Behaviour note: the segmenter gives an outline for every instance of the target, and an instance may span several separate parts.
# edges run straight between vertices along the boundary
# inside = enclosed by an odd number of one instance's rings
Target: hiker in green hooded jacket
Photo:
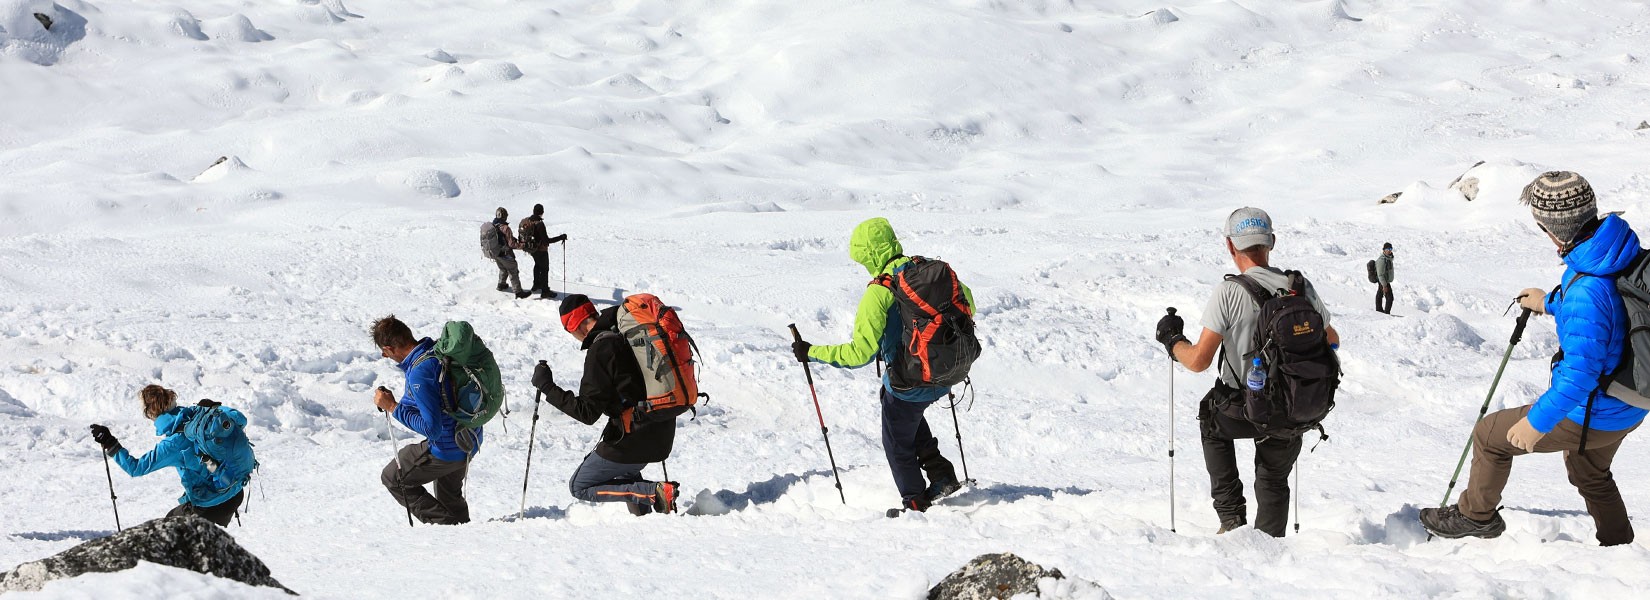
[[[815,346],[805,341],[794,342],[793,351],[799,361],[824,363],[841,368],[860,368],[879,358],[891,367],[883,374],[881,389],[883,446],[902,499],[901,508],[923,511],[936,500],[956,491],[961,486],[952,463],[941,455],[937,441],[923,415],[924,410],[951,391],[950,386],[920,386],[899,390],[891,381],[894,368],[906,351],[901,342],[903,326],[894,294],[882,281],[897,274],[911,264],[887,219],[878,217],[859,224],[853,232],[849,246],[850,257],[876,279],[865,288],[858,306],[852,340],[844,344]],[[971,291],[959,283],[966,313],[971,315],[975,306]]]

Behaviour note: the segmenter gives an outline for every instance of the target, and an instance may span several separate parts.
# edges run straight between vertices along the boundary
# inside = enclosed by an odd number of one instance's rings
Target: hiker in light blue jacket
[[[175,468],[185,489],[178,505],[165,516],[197,515],[226,528],[244,499],[243,489],[255,465],[249,443],[233,443],[222,461],[215,459],[187,436],[184,431],[197,417],[208,411],[220,414],[242,428],[247,422],[244,414],[209,400],[202,400],[199,406],[177,407],[175,392],[158,385],[148,385],[140,391],[145,416],[154,421],[156,434],[163,438],[155,447],[141,457],[133,457],[104,425],[91,425],[93,437],[128,475],[138,477],[169,467]]]

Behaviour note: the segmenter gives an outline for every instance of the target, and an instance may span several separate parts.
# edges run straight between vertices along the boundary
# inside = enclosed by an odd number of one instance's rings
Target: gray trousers
[[[510,291],[515,292],[521,292],[521,287],[518,263],[512,253],[499,258],[494,259],[499,269],[499,273],[498,286],[503,287],[508,282]]]
[[[591,452],[575,471],[569,482],[570,493],[577,499],[590,502],[626,502],[632,514],[643,515],[652,512],[657,489],[656,484],[643,478],[642,471],[646,464],[628,464],[613,462]]]
[[[470,522],[469,507],[463,495],[463,486],[467,473],[468,461],[444,461],[436,458],[430,453],[428,440],[402,447],[397,460],[393,460],[382,470],[382,482],[399,504],[406,507],[422,522],[430,524],[460,524]],[[423,486],[435,483],[435,495],[431,495]]]

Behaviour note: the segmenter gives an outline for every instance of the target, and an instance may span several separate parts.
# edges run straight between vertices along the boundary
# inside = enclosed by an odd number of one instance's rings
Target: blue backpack
[[[225,488],[236,483],[243,485],[249,482],[252,473],[258,466],[251,444],[245,432],[244,417],[237,412],[232,414],[222,409],[218,403],[203,399],[198,411],[183,426],[183,434],[194,446],[198,456],[214,474],[214,480],[224,482]]]

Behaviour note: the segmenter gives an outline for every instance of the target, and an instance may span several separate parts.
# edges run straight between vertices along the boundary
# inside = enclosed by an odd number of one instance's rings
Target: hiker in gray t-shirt
[[[1300,452],[1302,438],[1281,439],[1261,436],[1254,425],[1240,415],[1231,414],[1232,406],[1242,407],[1241,384],[1243,357],[1255,351],[1260,305],[1237,281],[1227,279],[1216,287],[1201,317],[1205,328],[1196,344],[1185,338],[1183,320],[1172,313],[1158,322],[1156,337],[1174,359],[1194,372],[1203,372],[1219,359],[1221,373],[1213,389],[1202,399],[1199,410],[1202,450],[1210,477],[1212,502],[1221,521],[1220,534],[1248,524],[1246,502],[1237,465],[1234,439],[1255,439],[1256,529],[1281,538],[1286,530],[1289,496],[1288,477]],[[1270,266],[1269,255],[1275,241],[1270,216],[1258,208],[1239,208],[1229,216],[1225,229],[1226,247],[1238,269],[1265,289],[1285,289],[1290,286],[1284,272]],[[1330,324],[1330,315],[1308,282],[1304,289],[1305,296],[1322,317],[1330,345],[1338,345],[1339,335]]]

